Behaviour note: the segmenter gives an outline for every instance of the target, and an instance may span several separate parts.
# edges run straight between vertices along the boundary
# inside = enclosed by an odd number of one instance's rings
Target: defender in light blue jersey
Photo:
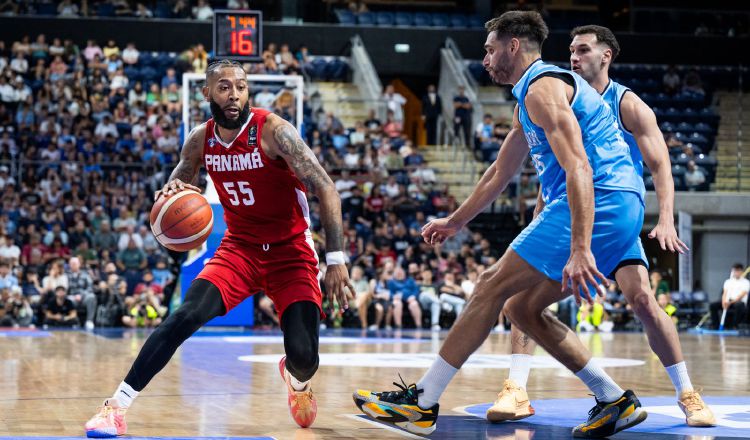
[[[666,146],[651,109],[626,87],[611,80],[608,75],[608,68],[619,52],[619,44],[610,30],[601,26],[591,25],[575,28],[571,33],[570,58],[572,70],[580,75],[601,95],[614,114],[630,153],[638,178],[642,176],[644,160],[652,171],[660,209],[659,223],[648,236],[658,239],[663,250],[686,252],[686,246],[677,236],[673,220],[673,206],[674,192],[670,161]],[[615,278],[634,313],[644,325],[651,346],[662,362],[675,388],[679,407],[684,411],[688,426],[711,426],[716,423],[712,412],[692,386],[683,357],[676,329],[667,314],[662,311],[650,289],[647,259],[639,238],[623,257],[609,278]],[[495,404],[488,412],[488,417],[495,421],[523,419],[534,413],[529,403],[523,408],[510,408],[506,402],[529,401],[525,390],[530,368],[532,355],[536,346],[533,342],[525,343],[524,335],[514,325],[511,336],[512,353],[516,355],[511,362],[510,377],[516,378],[510,386],[504,387]],[[540,200],[538,210],[544,204]]]
[[[435,430],[439,407],[438,401],[454,374],[487,337],[504,305],[514,323],[581,379],[595,396],[597,402],[587,421],[573,430],[573,435],[584,437],[605,437],[642,422],[647,416],[632,391],[624,391],[599,367],[574,333],[545,310],[549,305],[573,294],[591,297],[589,286],[608,282],[603,274],[612,271],[637,238],[643,221],[643,183],[637,176],[628,149],[612,112],[598,93],[575,73],[540,62],[541,46],[549,31],[538,12],[510,11],[488,22],[484,64],[495,84],[514,84],[514,93],[519,101],[514,114],[513,127],[501,147],[497,160],[486,172],[468,199],[448,218],[434,220],[423,227],[422,235],[427,242],[436,244],[453,235],[498,197],[530,149],[548,205],[540,215],[514,242],[497,263],[481,274],[470,301],[448,335],[432,368],[415,384],[403,384],[400,391],[380,392],[357,390],[353,396],[356,405],[370,417],[425,436]]]

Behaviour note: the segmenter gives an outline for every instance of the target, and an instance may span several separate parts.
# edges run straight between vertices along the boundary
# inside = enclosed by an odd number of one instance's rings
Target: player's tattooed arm
[[[193,129],[189,134],[180,153],[180,159],[163,188],[157,191],[155,195],[155,200],[159,198],[162,194],[169,196],[185,189],[201,192],[201,188],[197,187],[199,180],[199,171],[202,161],[203,144],[205,136],[205,124],[201,124]]]
[[[201,124],[190,132],[180,153],[180,160],[178,164],[171,174],[169,180],[178,179],[185,183],[197,185],[199,178],[199,170],[201,165],[203,148],[203,144],[205,136],[205,124]]]
[[[300,137],[293,126],[280,118],[274,118],[273,137],[277,153],[283,157],[296,176],[305,186],[307,190],[316,194],[320,201],[321,217],[321,222],[325,231],[326,239],[326,252],[335,252],[344,250],[343,230],[340,198],[331,179],[320,164],[312,151]]]

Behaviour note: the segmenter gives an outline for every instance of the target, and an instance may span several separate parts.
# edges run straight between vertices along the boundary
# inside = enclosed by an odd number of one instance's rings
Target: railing
[[[482,117],[483,109],[478,97],[478,84],[470,75],[465,67],[463,59],[455,43],[452,39],[446,38],[446,48],[441,49],[440,80],[438,88],[438,92],[443,103],[443,116],[446,121],[453,121],[454,118],[453,99],[457,90],[458,86],[463,86],[465,90],[465,95],[471,102],[473,106],[471,127],[475,127]],[[447,129],[453,131],[453,124],[447,124]]]
[[[743,178],[742,173],[742,161],[743,155],[742,153],[743,147],[743,72],[745,69],[742,65],[739,66],[738,83],[739,84],[738,91],[737,122],[737,191],[741,191]]]
[[[380,120],[384,121],[386,118],[386,109],[385,102],[382,101],[383,86],[376,72],[375,68],[360,36],[356,34],[351,40],[351,60],[352,78],[353,82],[357,87],[363,99],[371,108],[375,110]]]

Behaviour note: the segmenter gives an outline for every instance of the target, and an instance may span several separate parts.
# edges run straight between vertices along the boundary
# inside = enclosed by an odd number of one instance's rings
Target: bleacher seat
[[[450,26],[456,28],[464,28],[468,26],[468,21],[467,17],[463,14],[457,13],[452,13],[449,18]]]
[[[442,13],[434,13],[432,14],[431,15],[431,25],[435,27],[447,27],[449,23],[449,18],[446,14]]]
[[[417,26],[431,26],[431,19],[430,14],[423,12],[417,12],[414,16],[414,25]]]
[[[414,22],[414,14],[407,12],[399,12],[401,11],[395,13],[395,24],[398,26],[411,26]]]
[[[334,12],[340,24],[352,25],[356,24],[357,20],[355,15],[347,9],[335,9]]]
[[[384,11],[380,12],[375,12],[375,21],[377,25],[382,26],[393,26],[395,23],[395,18],[393,13],[388,11]]]
[[[153,13],[154,17],[157,18],[166,19],[171,18],[172,14],[170,6],[168,3],[161,1],[156,3]]]
[[[362,12],[358,14],[357,13],[356,19],[357,17],[357,23],[360,25],[374,25],[375,23],[375,16],[373,13],[369,12]]]
[[[57,5],[54,3],[36,3],[36,14],[42,16],[55,16],[58,14],[57,9]]]
[[[476,15],[472,15],[468,17],[468,26],[472,28],[484,28],[485,22],[487,22],[480,17]]]
[[[115,15],[115,9],[113,5],[109,3],[100,3],[97,7],[97,11],[96,15],[100,17],[114,17]]]

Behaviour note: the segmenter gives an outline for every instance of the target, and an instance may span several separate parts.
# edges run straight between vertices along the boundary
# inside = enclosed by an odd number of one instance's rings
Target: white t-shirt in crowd
[[[750,281],[746,278],[740,278],[738,279],[731,277],[724,282],[724,288],[726,292],[726,300],[731,301],[740,296],[744,292],[750,291]],[[748,295],[744,295],[746,296],[742,300],[746,305],[748,301]]]

